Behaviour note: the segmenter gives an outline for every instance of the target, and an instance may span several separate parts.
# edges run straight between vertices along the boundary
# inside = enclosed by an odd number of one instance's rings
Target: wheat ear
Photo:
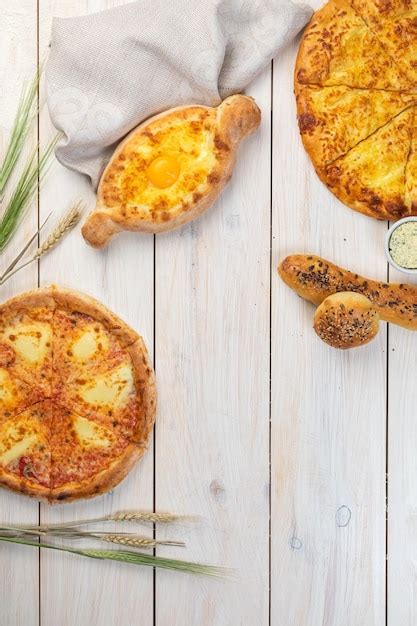
[[[81,216],[84,205],[80,200],[60,221],[56,227],[41,246],[37,249],[33,256],[27,261],[15,268],[15,266],[22,257],[40,230],[34,235],[0,278],[0,285],[7,281],[16,273],[40,258],[58,244],[65,234],[77,224]]]
[[[108,550],[78,549],[46,543],[41,543],[37,540],[31,540],[26,538],[8,537],[0,535],[0,541],[13,543],[30,546],[37,548],[50,549],[96,559],[117,561],[131,564],[147,566],[185,572],[189,573],[207,575],[222,579],[235,577],[233,571],[226,568],[161,557],[137,552],[121,550]]]
[[[35,528],[39,530],[58,530],[70,528],[74,530],[78,527],[95,523],[102,523],[114,521],[119,522],[157,523],[168,523],[188,522],[192,523],[202,520],[197,516],[178,515],[178,514],[154,512],[150,511],[121,511],[101,517],[80,520],[58,524],[53,524],[46,527],[42,526],[32,527],[27,528]]]
[[[72,229],[78,222],[82,212],[83,204],[79,201],[60,221],[57,226],[40,247],[36,251],[32,259],[32,260],[36,260],[40,258],[54,247],[62,239],[66,232]]]
[[[161,523],[173,523],[181,521],[193,521],[197,518],[188,516],[166,513],[147,512],[135,511],[128,511],[124,512],[118,512],[109,516],[107,519],[112,521],[129,522],[138,522]]]
[[[164,540],[158,540],[136,535],[127,536],[129,535],[108,534],[102,535],[94,535],[94,536],[104,541],[127,546],[145,548],[152,548],[161,545],[181,546],[185,546],[185,542]]]

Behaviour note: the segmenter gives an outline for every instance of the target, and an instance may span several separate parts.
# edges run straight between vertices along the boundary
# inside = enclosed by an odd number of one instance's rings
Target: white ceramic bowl
[[[389,244],[391,236],[396,229],[404,223],[413,222],[417,222],[417,217],[407,217],[397,221],[391,226],[387,232],[385,239],[385,253],[388,261],[393,267],[402,272],[408,274],[413,274],[417,275],[417,268],[405,268],[399,265],[395,262],[391,256],[389,249]]]

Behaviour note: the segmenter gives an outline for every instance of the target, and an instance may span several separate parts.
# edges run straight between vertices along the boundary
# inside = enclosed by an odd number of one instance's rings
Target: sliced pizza
[[[50,491],[51,452],[50,447],[52,409],[50,401],[44,401],[36,404],[23,411],[11,419],[0,424],[0,485],[19,491],[24,494],[36,497],[43,500],[49,500]]]
[[[57,310],[75,314],[77,320],[81,325],[81,319],[84,315],[87,325],[92,320],[101,324],[105,329],[107,333],[111,333],[121,346],[124,347],[131,344],[138,339],[139,335],[116,315],[95,299],[85,294],[68,289],[59,288],[52,286],[52,295]]]
[[[146,448],[155,418],[156,398],[154,375],[145,346],[139,335],[97,301],[82,294],[52,287],[20,295],[0,306],[0,484],[20,492],[51,502],[96,496],[120,482]]]
[[[52,320],[55,303],[51,297],[50,290],[40,290],[36,292],[31,292],[15,298],[0,306],[0,365],[8,369],[15,376],[19,378],[34,388],[42,390],[43,394],[47,397],[51,395],[52,366]]]
[[[19,414],[28,407],[43,399],[43,396],[39,389],[30,387],[28,384],[12,375],[9,369],[0,367],[0,424]]]
[[[116,435],[114,431],[71,410],[55,407],[53,413],[53,424],[51,442],[51,486],[50,501],[68,501],[82,497],[91,497],[107,491],[120,482],[127,474],[142,453],[141,449],[124,438]]]
[[[381,43],[383,47],[401,70],[402,74],[406,76],[413,89],[417,92],[417,57],[416,52],[417,30],[417,0],[350,0],[353,8],[358,12]]]
[[[399,113],[407,108],[416,101],[417,95],[411,95],[379,90],[356,89],[340,86],[323,87],[313,86],[302,86],[296,89],[297,107],[299,128],[304,145],[314,163],[319,166],[330,163],[344,154],[388,122]]]
[[[390,219],[395,220],[408,214],[410,209],[404,204],[405,190],[405,171],[411,145],[413,109],[408,109],[400,114],[344,155],[329,165],[317,170],[320,176],[337,197],[350,207],[358,211],[380,219]]]
[[[143,363],[143,354],[136,343],[116,355],[112,360],[94,364],[86,368],[76,377],[68,382],[64,382],[56,389],[55,400],[58,404],[66,408],[72,408],[77,412],[100,423],[117,434],[129,440],[139,444],[148,438],[143,436],[148,432],[148,417],[152,398],[149,394],[146,381],[149,379],[148,364]]]
[[[296,63],[295,74],[296,82],[303,84],[315,84],[323,86],[340,85],[362,88],[373,88],[393,90],[411,90],[415,85],[402,72],[394,60],[387,52],[374,33],[366,24],[360,15],[350,5],[347,0],[334,0],[315,13],[302,39]]]
[[[53,357],[54,375],[64,382],[69,382],[79,375],[83,370],[94,362],[99,364],[114,359],[123,349],[123,345],[118,338],[101,322],[82,312],[56,309],[53,322],[54,334],[54,352]]]

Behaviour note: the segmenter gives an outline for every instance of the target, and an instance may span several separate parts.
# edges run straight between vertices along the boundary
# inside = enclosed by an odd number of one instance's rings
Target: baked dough
[[[295,72],[296,82],[303,84],[315,84],[323,86],[334,85],[342,85],[351,87],[396,90],[411,90],[416,85],[404,75],[394,60],[395,56],[390,56],[374,31],[366,23],[361,14],[354,9],[348,0],[331,0],[318,11],[313,16],[305,31],[300,45]],[[368,4],[370,0],[365,0],[364,4]]]
[[[242,95],[228,97],[219,107],[196,106],[178,107],[151,118],[132,131],[116,150],[102,176],[97,193],[97,205],[82,228],[82,233],[87,242],[95,247],[103,247],[115,233],[126,230],[156,233],[170,230],[184,224],[197,217],[210,207],[232,176],[238,145],[242,139],[257,129],[260,123],[260,111],[253,99]]]
[[[415,99],[415,95],[389,91],[356,89],[344,86],[319,87],[315,85],[303,86],[298,85],[296,93],[299,129],[305,147],[311,158],[320,170],[326,165],[335,161],[387,124],[400,113],[409,108]],[[358,111],[360,111],[360,124],[358,118]],[[369,141],[372,145],[373,138]]]
[[[400,114],[338,159],[319,170],[320,177],[342,202],[361,212],[379,219],[391,220],[400,219],[410,213],[410,208],[406,204],[406,183],[405,174],[411,148],[414,109],[408,109]]]
[[[155,418],[156,395],[154,374],[142,338],[100,303],[86,295],[55,286],[23,294],[0,305],[0,485],[51,503],[95,496],[107,491],[119,483],[145,451]]]
[[[416,45],[417,35],[417,2],[413,0],[352,0],[352,5],[376,36],[388,54],[395,62],[409,82],[415,87],[417,83]]]
[[[406,167],[405,172],[405,203],[408,208],[411,215],[417,215],[417,136],[417,113],[414,108],[414,113],[412,135],[411,145]]]
[[[314,15],[303,36],[295,68],[295,89],[299,127],[304,145],[320,178],[341,201],[351,208],[378,219],[397,219],[417,212],[417,200],[415,146],[413,139],[417,100],[417,4],[409,0],[388,2],[373,0],[331,0]]]
[[[387,283],[366,278],[338,266],[325,259],[314,255],[297,254],[286,257],[279,265],[278,272],[283,281],[300,296],[317,305],[321,304],[325,298],[335,293],[348,291],[362,294],[369,299],[382,320],[399,325],[410,330],[417,330],[417,286],[400,283]]]
[[[379,330],[379,315],[369,299],[361,294],[352,292],[339,292],[325,298],[316,310],[314,317],[314,330],[323,341],[334,348],[343,349],[348,349],[365,345],[375,337]]]

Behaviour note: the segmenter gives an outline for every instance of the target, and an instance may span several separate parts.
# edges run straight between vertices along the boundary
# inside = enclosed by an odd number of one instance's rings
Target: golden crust
[[[315,13],[305,31],[300,45],[295,68],[295,81],[304,84],[314,84],[323,86],[336,85],[363,88],[373,88],[393,90],[411,90],[416,86],[404,77],[395,62],[387,53],[371,29],[367,26],[362,18],[352,7],[347,0],[331,0]]]
[[[39,484],[37,484],[22,477],[17,476],[5,471],[0,466],[0,486],[26,496],[37,499],[37,500],[48,503],[50,500],[50,489]]]
[[[145,450],[147,446],[150,434],[154,425],[156,409],[156,401],[157,397],[155,375],[147,350],[142,338],[138,336],[138,339],[131,345],[127,347],[129,353],[134,367],[135,386],[139,395],[141,410],[141,420],[137,425],[135,431],[129,439]]]
[[[131,442],[120,456],[113,461],[104,469],[93,477],[81,482],[74,482],[52,489],[48,496],[49,504],[66,503],[83,498],[86,499],[96,497],[105,493],[119,484],[127,475],[135,464],[143,455],[145,448],[141,448]]]
[[[315,255],[308,255],[298,254],[289,256],[282,261],[278,268],[279,274],[283,281],[300,296],[317,305],[321,304],[325,298],[335,293],[348,291],[362,294],[370,300],[382,320],[399,325],[410,330],[417,330],[417,286],[400,283],[386,283],[372,280],[351,272]]]
[[[36,309],[46,307],[51,311],[51,319],[54,310],[61,309],[80,312],[100,321],[104,324],[130,356],[134,373],[134,379],[137,399],[140,410],[140,418],[127,446],[122,454],[92,478],[78,483],[71,483],[52,490],[27,480],[23,477],[16,476],[0,468],[0,485],[40,500],[52,502],[70,501],[81,498],[94,497],[117,485],[127,474],[135,462],[140,459],[146,450],[155,419],[156,407],[156,389],[154,372],[143,339],[122,321],[99,302],[84,294],[71,290],[52,287],[24,293],[0,305],[0,316],[7,315],[20,311],[30,314],[32,308]],[[53,407],[55,402],[46,400],[47,405]]]
[[[410,152],[412,132],[413,109],[407,109],[373,134],[353,148],[346,154],[328,165],[317,170],[320,177],[340,200],[357,211],[378,219],[395,220],[403,217],[409,214],[409,209],[405,203],[405,171]]]
[[[405,205],[407,206],[408,210],[411,215],[417,215],[417,112],[415,107],[414,109],[413,128],[410,153],[409,154],[405,172]]]
[[[379,315],[369,299],[362,294],[351,292],[339,292],[326,297],[315,311],[313,327],[319,337],[330,346],[340,349],[348,349],[364,345],[371,341],[377,334],[379,330]]]
[[[45,287],[23,293],[16,296],[8,300],[0,305],[0,316],[6,317],[18,311],[28,311],[35,308],[45,308],[53,311],[56,307],[54,299],[52,295],[52,287]]]
[[[115,335],[122,346],[125,347],[138,339],[139,335],[117,316],[103,305],[99,301],[88,295],[66,288],[58,288],[52,285],[51,289],[52,296],[57,308],[60,308],[70,312],[75,311],[80,312],[93,318],[102,323],[111,333]]]
[[[115,233],[126,230],[154,233],[167,231],[180,226],[199,216],[211,206],[231,177],[235,162],[235,155],[238,144],[246,136],[256,130],[260,123],[260,111],[252,98],[238,95],[229,97],[217,108],[194,105],[174,108],[151,118],[132,131],[118,147],[103,174],[98,188],[96,209],[91,213],[82,229],[83,237],[94,247],[103,247]],[[138,156],[138,147],[148,139],[151,145],[161,146],[159,135],[173,136],[176,132],[175,125],[179,128],[186,122],[197,126],[195,142],[199,143],[198,132],[209,140],[206,158],[208,164],[198,175],[197,182],[192,187],[188,181],[183,190],[180,186],[176,196],[171,188],[158,199],[142,200],[140,205],[131,192],[137,182],[137,170],[142,174],[145,170],[147,161]],[[130,176],[129,185],[125,190],[123,176]],[[139,161],[132,174],[127,174],[135,161]]]
[[[349,87],[341,86],[320,87],[313,85],[302,86],[298,85],[296,89],[297,114],[299,128],[304,146],[317,169],[336,160],[387,123],[399,113],[411,106],[416,100],[416,96],[394,92],[375,90],[353,89]],[[358,125],[358,111],[361,111],[361,121]]]

